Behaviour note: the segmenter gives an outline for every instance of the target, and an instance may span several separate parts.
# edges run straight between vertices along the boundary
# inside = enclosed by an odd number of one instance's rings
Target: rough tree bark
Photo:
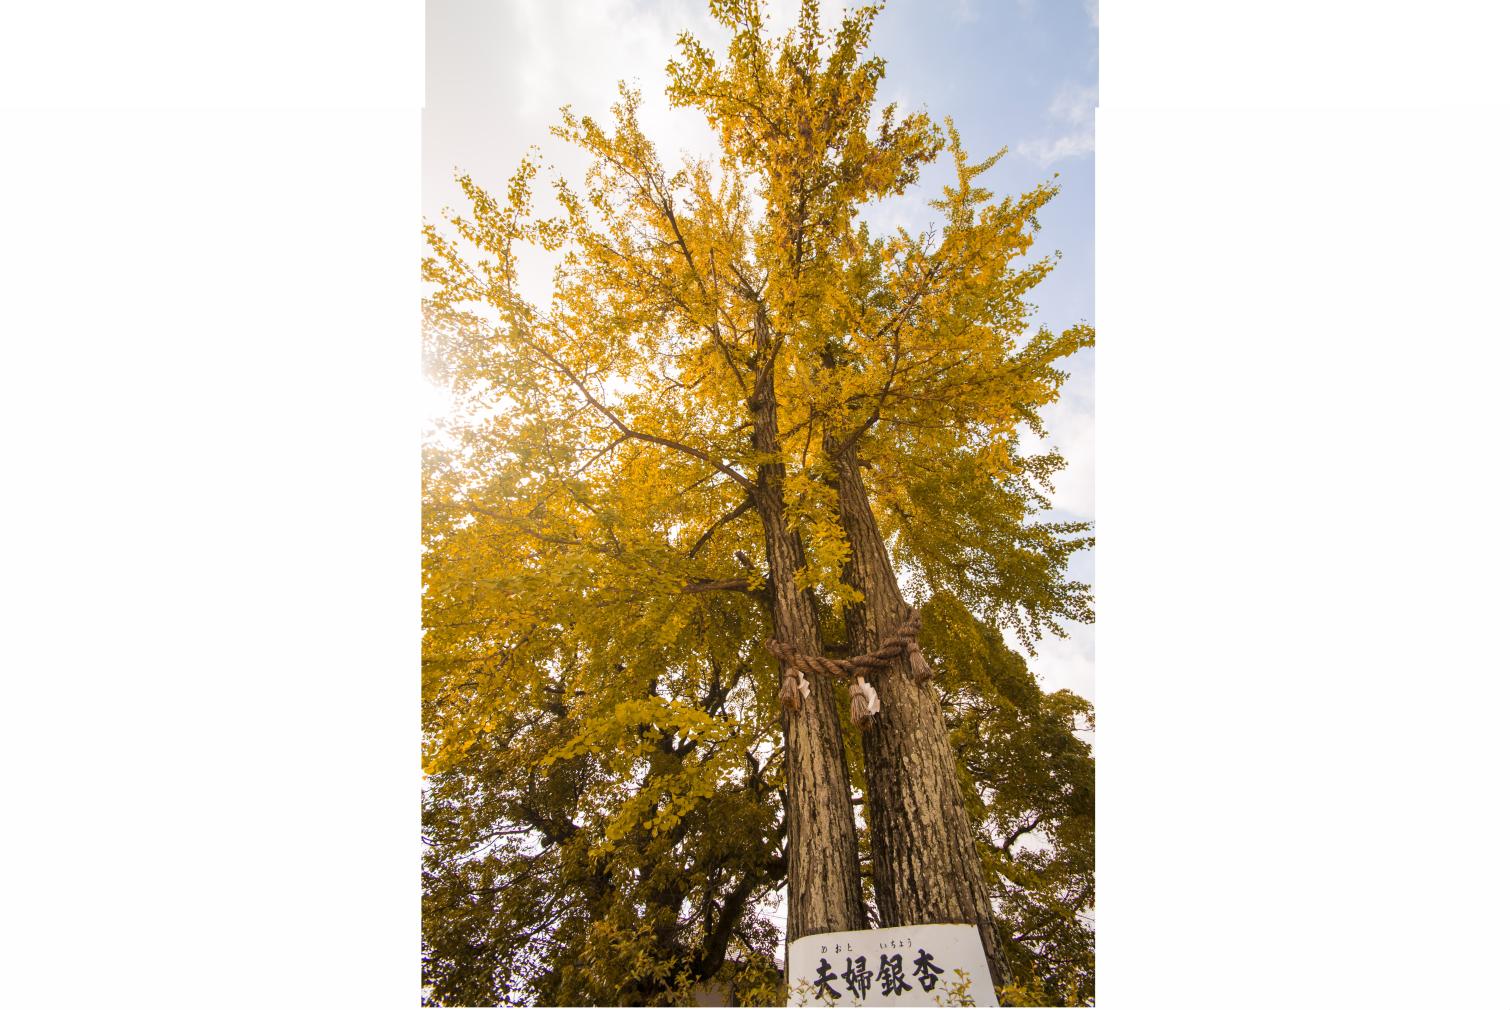
[[[824,677],[810,677],[811,694],[797,713],[782,709],[786,751],[786,813],[788,829],[788,942],[813,933],[861,929],[866,927],[849,773],[841,741],[842,728],[833,698],[833,685]],[[816,610],[810,596],[798,590],[794,576],[800,564],[800,545],[786,526],[783,487],[785,468],[780,462],[760,465],[752,497],[763,526],[768,565],[768,586],[775,636],[805,651],[821,655],[821,640]],[[769,347],[760,347],[768,363],[756,376],[750,402],[753,447],[761,453],[775,453],[779,447],[774,380]],[[757,340],[767,345],[768,335],[762,319],[756,326]]]
[[[877,912],[882,926],[953,922],[977,924],[995,986],[1009,982],[1008,968],[995,925],[980,858],[964,803],[942,710],[933,686],[914,684],[903,658],[875,680],[882,706],[871,727],[862,733]],[[846,607],[845,620],[852,654],[872,651],[904,621],[908,611],[869,503],[854,445],[840,446],[831,437],[824,446],[837,475],[840,518],[853,551],[845,571],[846,582],[864,593],[864,602]]]

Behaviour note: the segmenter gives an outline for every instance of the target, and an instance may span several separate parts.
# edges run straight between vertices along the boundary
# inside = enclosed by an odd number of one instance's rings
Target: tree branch
[[[683,453],[708,464],[726,475],[747,491],[754,491],[754,483],[725,463],[704,451],[674,440],[633,429],[594,397],[580,378],[552,352],[527,337],[521,337],[525,344],[548,361],[573,384],[591,406],[609,421],[626,437],[661,445]]]
[[[702,580],[690,582],[684,585],[681,591],[685,593],[693,593],[719,591],[734,591],[746,593],[752,595],[759,595],[757,591],[750,588],[748,580],[743,578],[719,580]]]
[[[1010,847],[1020,838],[1035,829],[1043,820],[1046,816],[1046,812],[1041,812],[1024,824],[1019,826],[1012,831],[1001,845],[996,847],[1004,854],[1010,856]]]
[[[690,560],[708,541],[720,527],[738,518],[753,507],[755,501],[747,494],[738,505],[719,519],[705,532],[700,536],[698,540],[689,551],[687,556]]]

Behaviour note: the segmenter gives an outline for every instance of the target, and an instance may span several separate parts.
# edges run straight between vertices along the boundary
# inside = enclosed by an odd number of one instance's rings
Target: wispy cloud
[[[1094,134],[1089,128],[1052,138],[1037,138],[1021,143],[1017,149],[1018,153],[1031,158],[1044,166],[1092,153],[1094,149]]]
[[[1016,152],[1033,159],[1043,166],[1089,154],[1094,151],[1094,112],[1097,96],[1096,87],[1082,84],[1068,84],[1058,90],[1045,113],[1050,122],[1066,128],[1057,135],[1030,139],[1017,145]]]
[[[1049,692],[1066,688],[1093,702],[1095,681],[1095,651],[1094,628],[1082,625],[1072,624],[1066,629],[1072,634],[1064,640],[1048,635],[1036,644],[1037,656],[1028,659],[1029,667],[1039,678],[1044,689]]]
[[[1088,124],[1092,119],[1097,97],[1097,87],[1088,85],[1067,85],[1060,88],[1048,108],[1049,118],[1075,125]]]

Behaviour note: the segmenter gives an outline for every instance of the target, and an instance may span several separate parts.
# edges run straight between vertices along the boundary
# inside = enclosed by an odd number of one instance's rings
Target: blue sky
[[[1039,321],[1055,329],[1093,319],[1094,112],[1098,81],[1097,7],[1094,0],[898,0],[884,9],[876,22],[872,49],[889,63],[881,97],[909,109],[924,108],[937,119],[952,115],[968,151],[981,159],[1006,144],[1010,152],[981,182],[999,195],[1021,192],[1057,174],[1063,192],[1041,213],[1040,251],[1061,251],[1059,268],[1033,293]],[[706,39],[723,38],[698,0],[431,0],[427,7],[427,90],[423,126],[423,214],[432,221],[459,196],[452,174],[458,169],[499,190],[532,143],[569,178],[581,178],[581,157],[547,135],[564,103],[588,114],[605,115],[620,79],[637,84],[644,93],[643,124],[669,161],[673,152],[712,153],[712,136],[696,112],[666,107],[663,74],[678,32],[688,29]],[[1046,414],[1050,439],[1070,461],[1057,486],[1055,514],[1077,518],[1094,517],[1093,353],[1075,356],[1062,400]],[[1049,690],[1063,686],[1093,697],[1094,649],[1093,629],[1076,627],[1069,640],[1041,642],[1033,667]],[[875,223],[920,227],[937,215],[926,205],[951,175],[945,156],[909,195],[888,201],[867,215]],[[525,263],[526,290],[543,297],[548,288],[548,264]],[[779,31],[794,20],[797,0],[771,2],[768,21]],[[1072,565],[1076,577],[1092,582],[1093,555],[1086,551]],[[842,4],[824,1],[825,22],[832,25]]]

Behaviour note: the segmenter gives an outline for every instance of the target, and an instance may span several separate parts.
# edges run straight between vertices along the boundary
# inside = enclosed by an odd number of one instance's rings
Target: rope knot
[[[915,639],[909,641],[907,651],[907,657],[910,670],[914,682],[919,685],[926,683],[932,676],[932,670]]]
[[[850,686],[852,722],[863,730],[869,727],[874,717],[880,711],[880,701],[874,688],[866,682],[863,676],[857,676]]]
[[[783,683],[779,693],[779,698],[782,706],[795,712],[800,710],[802,701],[810,695],[810,686],[801,670],[787,665],[784,669]]]

